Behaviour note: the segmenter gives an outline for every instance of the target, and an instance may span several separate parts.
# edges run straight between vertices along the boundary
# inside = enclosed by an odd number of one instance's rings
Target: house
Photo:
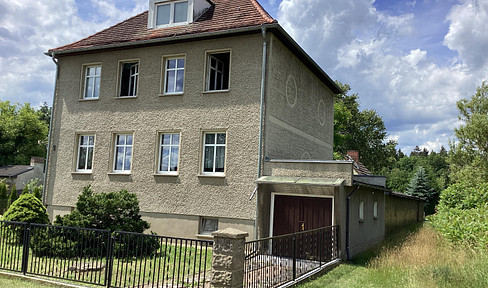
[[[72,210],[83,187],[90,184],[98,192],[124,189],[137,194],[143,217],[152,224],[151,230],[168,236],[209,238],[211,231],[231,227],[248,232],[251,239],[334,224],[346,226],[346,205],[352,198],[351,227],[368,236],[358,239],[360,248],[380,241],[384,234],[384,197],[374,184],[357,184],[353,178],[353,161],[333,161],[333,98],[342,91],[329,77],[255,0],[149,0],[149,10],[79,41],[49,50],[46,54],[52,57],[57,67],[56,88],[53,107],[53,122],[49,140],[47,184],[44,202],[51,217],[68,213]],[[285,219],[285,212],[291,209],[305,209],[302,214],[321,215],[320,219]],[[341,229],[342,239],[346,239],[346,229]]]
[[[43,184],[44,168],[44,158],[40,157],[31,157],[30,165],[8,165],[0,167],[0,180],[5,179],[5,183],[11,187],[15,185],[18,193],[23,190],[24,186],[30,181],[35,179],[39,179],[41,185]]]

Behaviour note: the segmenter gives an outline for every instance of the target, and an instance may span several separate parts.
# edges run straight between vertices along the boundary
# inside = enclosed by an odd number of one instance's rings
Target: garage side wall
[[[386,233],[390,233],[407,225],[414,223],[422,222],[424,217],[423,212],[424,202],[419,200],[395,196],[393,195],[385,195],[385,225]]]

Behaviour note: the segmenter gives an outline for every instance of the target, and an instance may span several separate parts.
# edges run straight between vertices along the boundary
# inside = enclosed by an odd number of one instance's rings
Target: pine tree
[[[405,192],[410,195],[420,197],[426,199],[425,208],[425,212],[427,215],[435,213],[435,206],[437,202],[438,195],[430,185],[426,171],[423,167],[420,166],[417,171],[414,175]]]
[[[18,199],[18,197],[16,189],[16,185],[14,184],[13,183],[12,187],[8,200],[8,207],[10,207],[10,205]]]
[[[22,194],[20,195],[29,194],[30,193],[29,188],[27,185],[25,185],[22,191]]]
[[[6,211],[8,202],[7,186],[6,185],[4,182],[0,181],[0,214],[2,214]]]

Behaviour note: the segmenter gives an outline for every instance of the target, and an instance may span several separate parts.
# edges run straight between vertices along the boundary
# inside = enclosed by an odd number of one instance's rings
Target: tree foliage
[[[488,84],[483,82],[474,95],[469,99],[462,99],[457,102],[457,107],[459,111],[459,119],[464,123],[454,130],[457,140],[451,143],[450,163],[452,171],[451,178],[453,182],[465,182],[475,184],[481,182],[486,182],[488,178]]]
[[[385,125],[382,119],[375,110],[370,109],[364,110],[359,110],[359,96],[356,94],[350,94],[350,86],[337,82],[338,86],[345,92],[336,95],[334,103],[334,151],[342,155],[346,154],[348,150],[358,150],[361,162],[372,171],[376,172],[380,171],[383,167],[387,167],[395,161],[396,151],[396,142],[387,140],[387,134]]]
[[[14,183],[11,188],[11,191],[8,198],[8,207],[10,207],[10,205],[18,199],[18,195],[16,190],[16,186]]]
[[[8,201],[7,186],[5,182],[4,181],[0,181],[0,214],[3,214],[6,210],[8,205]]]
[[[0,101],[0,166],[15,164],[29,164],[31,156],[45,157],[46,153],[46,145],[40,142],[45,142],[48,134],[48,124],[46,124],[45,113],[35,111],[27,102],[23,105],[17,104],[12,104],[8,101]]]
[[[425,211],[427,215],[433,214],[435,211],[435,205],[437,204],[437,200],[438,194],[430,185],[426,170],[420,165],[417,170],[408,186],[407,185],[406,193],[410,195],[420,197],[425,199],[426,201],[425,207]]]

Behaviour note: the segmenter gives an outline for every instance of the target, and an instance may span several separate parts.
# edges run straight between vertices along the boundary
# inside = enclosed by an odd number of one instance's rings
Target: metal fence
[[[109,287],[205,287],[209,285],[208,279],[212,256],[211,241],[186,239],[117,231],[113,233],[107,230],[91,229],[0,221],[0,269],[40,276]]]
[[[316,269],[319,269],[339,257],[339,226],[331,226],[292,234],[273,237],[247,242],[245,246],[245,258],[244,287],[276,287],[295,280],[301,276]]]

